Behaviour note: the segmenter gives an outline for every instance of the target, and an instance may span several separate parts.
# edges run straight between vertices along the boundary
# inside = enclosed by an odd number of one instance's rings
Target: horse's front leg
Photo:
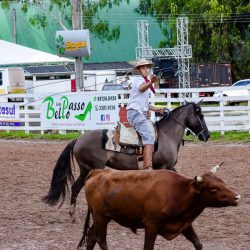
[[[73,223],[77,223],[80,222],[79,218],[77,217],[76,210],[76,206],[77,198],[79,193],[83,187],[85,182],[85,179],[89,171],[85,170],[84,171],[81,167],[81,171],[80,174],[78,178],[72,186],[71,189],[71,198],[70,205],[69,214]]]

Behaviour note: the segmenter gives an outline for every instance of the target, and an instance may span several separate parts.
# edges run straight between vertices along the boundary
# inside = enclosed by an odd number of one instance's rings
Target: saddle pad
[[[143,146],[141,137],[139,135],[135,130],[133,127],[128,127],[130,128],[125,127],[122,123],[119,123],[119,144],[122,145],[138,146]]]
[[[121,146],[115,142],[114,137],[115,130],[107,130],[107,134],[106,134],[108,139],[105,145],[105,149],[108,150],[120,152],[121,150]]]
[[[114,151],[126,154],[133,155],[142,155],[142,147],[137,147],[139,148],[126,146],[122,145],[119,145],[115,140],[115,130],[106,130],[104,135],[106,139],[105,138],[104,149],[105,149],[109,151]]]

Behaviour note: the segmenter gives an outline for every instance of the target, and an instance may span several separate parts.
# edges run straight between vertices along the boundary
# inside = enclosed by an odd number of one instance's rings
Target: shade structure
[[[73,60],[66,58],[60,57],[56,55],[33,49],[20,45],[2,40],[0,40],[0,66],[17,65],[28,65],[39,64],[58,63],[69,62],[73,62]]]

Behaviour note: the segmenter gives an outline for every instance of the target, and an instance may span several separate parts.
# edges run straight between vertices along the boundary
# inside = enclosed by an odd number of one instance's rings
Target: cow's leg
[[[199,238],[194,229],[192,225],[192,223],[188,228],[183,231],[182,233],[188,240],[192,242],[196,250],[200,250],[202,249],[202,245]]]
[[[98,217],[100,218],[96,218],[95,222],[95,226],[96,230],[97,241],[99,245],[102,250],[108,250],[107,241],[106,242],[107,228],[108,220],[107,220],[102,217]]]
[[[69,214],[71,217],[73,223],[75,223],[79,222],[79,220],[76,214],[76,205],[77,197],[79,193],[84,185],[86,177],[89,171],[86,170],[81,167],[80,168],[80,174],[78,178],[72,186],[71,189],[71,198]]]
[[[145,226],[145,233],[144,246],[144,250],[153,250],[154,248],[154,246],[157,235],[158,228],[155,226],[149,225],[151,226]]]
[[[87,238],[87,244],[86,249],[89,250],[93,250],[97,241],[95,233],[94,224],[90,227]]]

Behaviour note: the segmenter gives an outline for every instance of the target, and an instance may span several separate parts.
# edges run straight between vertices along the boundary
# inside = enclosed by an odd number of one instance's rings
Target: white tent
[[[65,58],[61,57],[48,53],[33,49],[13,43],[8,42],[3,40],[0,40],[0,66],[3,65],[5,66],[10,65],[18,65],[23,64],[27,65],[36,64],[57,63],[68,62],[72,62],[72,60]]]

